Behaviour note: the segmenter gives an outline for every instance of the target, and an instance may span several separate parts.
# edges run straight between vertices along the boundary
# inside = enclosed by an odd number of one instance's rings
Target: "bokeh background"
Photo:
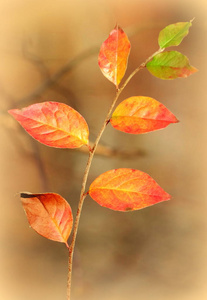
[[[172,1],[160,0],[97,0],[66,0],[0,0],[0,184],[1,188],[0,231],[0,298],[6,300],[56,300],[66,299],[67,251],[63,245],[42,238],[29,227],[19,199],[19,192],[57,192],[68,200],[75,215],[83,173],[87,158],[84,147],[78,150],[57,150],[38,143],[25,133],[6,111],[12,108],[20,108],[36,102],[57,101],[69,104],[83,115],[89,124],[91,142],[94,141],[115,93],[115,88],[100,72],[97,62],[99,48],[116,23],[122,26],[128,35],[132,45],[128,68],[126,76],[158,48],[157,39],[160,30],[171,23],[190,20],[195,17],[189,36],[184,39],[178,50],[188,56],[192,65],[198,68],[199,72],[185,79],[162,81],[151,76],[145,69],[133,78],[121,96],[119,101],[134,95],[151,96],[166,105],[181,122],[162,130],[138,136],[129,135],[116,131],[109,125],[104,133],[90,172],[89,183],[102,173],[113,168],[123,167],[136,168],[148,173],[172,196],[172,200],[136,212],[118,213],[101,207],[89,197],[85,200],[75,252],[72,294],[74,300],[147,300],[156,299],[207,300],[206,276],[207,272],[206,250],[207,219],[206,214],[207,145],[206,140],[207,113],[206,90],[206,68],[207,4],[205,0],[176,0]]]

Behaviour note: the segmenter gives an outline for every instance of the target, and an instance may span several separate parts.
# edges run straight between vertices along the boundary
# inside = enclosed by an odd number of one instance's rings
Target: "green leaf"
[[[190,22],[181,22],[169,25],[162,30],[161,30],[159,34],[158,41],[160,48],[164,48],[172,46],[178,46],[182,41],[184,37],[188,34],[189,30],[189,29],[192,25],[192,21]]]
[[[146,66],[148,70],[152,75],[161,79],[169,80],[177,78],[185,78],[194,73],[198,71],[198,70],[189,64],[189,62],[188,58],[179,52],[175,51],[169,51],[167,52],[161,53],[154,56],[152,60],[146,64]]]

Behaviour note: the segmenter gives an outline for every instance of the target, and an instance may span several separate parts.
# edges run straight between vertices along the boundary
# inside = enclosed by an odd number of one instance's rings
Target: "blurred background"
[[[94,141],[115,93],[115,88],[102,74],[97,64],[98,50],[117,22],[128,35],[132,46],[126,76],[130,74],[137,66],[158,49],[157,38],[160,30],[170,24],[195,18],[189,33],[177,50],[186,55],[199,72],[185,79],[165,81],[153,77],[145,70],[138,73],[131,81],[120,97],[119,102],[131,96],[141,95],[155,98],[167,106],[181,122],[165,129],[142,135],[129,135],[116,131],[109,124],[102,138],[89,175],[88,185],[101,173],[114,168],[125,167],[139,169],[153,177],[163,189],[172,195],[172,200],[138,211],[126,213],[115,212],[101,207],[88,196],[85,201],[75,251],[72,296],[72,300],[139,300],[163,299],[198,300],[207,299],[206,277],[207,273],[206,253],[207,249],[206,186],[207,173],[206,144],[207,107],[206,98],[206,44],[207,28],[206,1],[127,0],[78,0],[74,1],[56,0],[0,0],[0,171],[1,197],[0,236],[1,244],[0,291],[1,299],[8,300],[56,300],[66,299],[67,269],[67,251],[64,245],[47,240],[37,234],[30,228],[20,203],[19,192],[26,191],[38,193],[47,191],[59,193],[68,200],[75,214],[77,206],[82,178],[87,158],[84,147],[77,150],[63,150],[47,147],[34,141],[7,113],[8,109],[24,107],[36,102],[55,101],[69,104],[84,116],[90,128],[90,141]]]

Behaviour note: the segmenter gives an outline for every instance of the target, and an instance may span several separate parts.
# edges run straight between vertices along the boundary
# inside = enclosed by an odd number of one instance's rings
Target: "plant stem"
[[[86,193],[85,195],[85,189],[89,172],[93,157],[98,144],[101,137],[107,124],[114,106],[121,92],[121,90],[117,90],[116,95],[112,104],[105,119],[101,129],[91,150],[89,153],[89,155],[88,159],[83,178],[80,196],[80,198],[77,211],[76,216],[73,232],[72,241],[69,247],[69,252],[68,271],[68,275],[67,296],[67,300],[70,300],[71,288],[72,267],[74,250],[77,233],[79,224],[80,217],[84,200],[87,195]]]
[[[85,199],[87,195],[85,192],[87,181],[91,165],[94,155],[100,139],[108,123],[113,109],[120,95],[126,86],[135,74],[139,72],[142,69],[146,67],[147,62],[151,60],[155,55],[160,53],[165,50],[160,48],[160,49],[153,54],[148,59],[132,72],[120,88],[117,88],[115,97],[110,107],[106,117],[94,143],[93,147],[90,149],[89,154],[88,160],[85,169],[81,187],[80,198],[76,215],[73,232],[72,238],[72,242],[68,248],[69,252],[68,269],[67,294],[67,300],[71,300],[71,283],[72,275],[73,257],[75,245],[78,229],[81,213],[83,204]]]

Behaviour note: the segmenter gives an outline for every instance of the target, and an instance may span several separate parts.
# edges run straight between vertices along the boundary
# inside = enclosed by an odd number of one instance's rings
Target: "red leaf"
[[[138,170],[123,168],[119,169],[114,169],[102,174],[94,180],[89,189],[89,193],[93,200],[94,200],[102,206],[115,210],[120,211],[128,211],[140,209],[160,202],[165,201],[170,199],[170,195],[163,190],[149,175],[145,173]]]
[[[149,97],[138,96],[136,97],[131,97],[121,102],[115,110],[110,120],[113,127],[118,130],[128,133],[135,134],[139,134],[148,132],[163,128],[167,126],[171,123],[179,122],[174,115],[162,104],[154,99]]]
[[[88,137],[89,133],[87,124],[84,118],[75,110],[69,106],[65,104],[56,102],[45,102],[41,103],[37,103],[22,109],[22,110],[17,109],[9,110],[9,112],[22,126],[31,136],[40,142],[48,146],[62,148],[76,148],[88,143]]]
[[[72,229],[73,223],[73,218],[71,208],[67,201],[59,195],[54,193],[33,194],[27,193],[21,193],[21,200],[30,225],[36,232],[48,239],[60,242],[66,243]]]
[[[119,84],[125,73],[127,65],[128,58],[130,50],[130,43],[127,36],[121,28],[116,26],[111,32],[108,38],[104,42],[101,47],[98,60],[99,65],[101,70],[105,77],[113,83],[118,87]]]

